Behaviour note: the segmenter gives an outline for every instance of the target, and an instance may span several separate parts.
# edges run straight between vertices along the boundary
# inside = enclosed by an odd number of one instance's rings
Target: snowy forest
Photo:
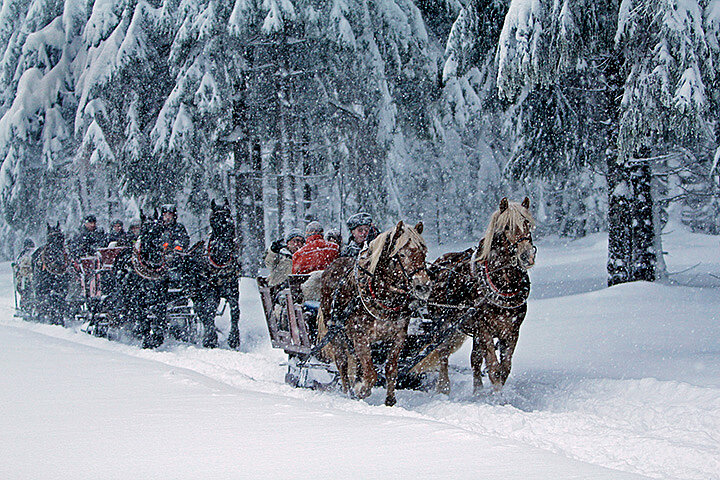
[[[208,233],[208,209],[211,199],[227,198],[236,212],[243,269],[249,276],[257,271],[265,244],[315,218],[328,227],[342,228],[348,215],[368,210],[382,229],[401,219],[424,220],[428,242],[479,239],[500,198],[530,196],[540,235],[552,233],[574,238],[600,231],[608,231],[608,284],[659,278],[665,273],[661,231],[671,216],[696,231],[720,235],[720,0],[118,0],[3,0],[0,15],[0,117],[0,233],[2,257],[13,257],[26,237],[43,240],[46,222],[58,222],[68,231],[76,230],[83,215],[94,212],[104,227],[115,217],[128,222],[144,210],[174,201],[194,241]]]

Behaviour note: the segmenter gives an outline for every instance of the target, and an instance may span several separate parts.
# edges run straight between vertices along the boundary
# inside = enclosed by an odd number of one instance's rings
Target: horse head
[[[41,260],[43,270],[49,272],[54,275],[59,275],[64,274],[67,268],[68,264],[67,254],[65,250],[65,236],[60,227],[59,221],[53,226],[46,222],[47,230],[46,244],[42,249]]]
[[[47,229],[47,247],[51,249],[60,250],[64,250],[65,240],[65,236],[60,227],[59,220],[54,227],[48,223],[46,223]]]
[[[391,278],[394,285],[421,300],[428,300],[430,292],[430,278],[426,268],[427,245],[421,235],[424,226],[421,221],[414,227],[407,226],[403,221],[399,221],[397,225],[391,230],[382,234],[372,241],[369,248],[382,248],[380,255],[375,255],[371,262],[371,271],[383,264],[384,270]]]
[[[522,203],[510,202],[505,197],[500,201],[498,210],[494,212],[485,234],[479,245],[480,254],[478,259],[482,261],[488,260],[492,252],[504,258],[526,270],[531,269],[535,262],[536,248],[533,243],[532,232],[535,226],[535,222],[529,210],[530,204],[530,199],[526,196]]]
[[[213,198],[211,202],[210,226],[214,237],[223,237],[234,238],[235,234],[235,228],[230,208],[226,198],[223,205],[218,205]]]
[[[236,256],[235,233],[235,228],[231,211],[226,198],[223,205],[218,205],[213,199],[211,202],[211,212],[209,221],[211,229],[211,236],[208,245],[208,258],[211,264],[216,266],[226,264],[232,260]]]

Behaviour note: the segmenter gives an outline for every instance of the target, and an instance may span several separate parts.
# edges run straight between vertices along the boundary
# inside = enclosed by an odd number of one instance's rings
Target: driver
[[[163,230],[161,238],[167,254],[170,250],[179,251],[184,251],[189,248],[190,238],[184,225],[177,221],[177,210],[175,204],[164,204],[161,208],[161,225]]]

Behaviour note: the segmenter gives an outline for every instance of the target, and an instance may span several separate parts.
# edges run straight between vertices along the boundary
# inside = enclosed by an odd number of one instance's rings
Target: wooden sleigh
[[[318,349],[322,346],[317,337],[317,319],[314,315],[315,302],[305,302],[301,286],[308,279],[310,275],[290,275],[286,281],[276,286],[269,286],[265,277],[260,277],[256,279],[268,328],[272,347],[284,350],[288,357],[288,369],[285,379],[288,384],[298,387],[324,390],[334,388],[339,380],[337,369],[334,363],[324,358]],[[429,386],[424,372],[425,362],[429,360],[438,346],[451,335],[457,333],[457,329],[439,330],[440,320],[433,320],[424,315],[419,315],[411,320],[405,344],[399,363],[398,388],[426,390]],[[384,385],[384,368],[378,368],[378,385]],[[382,345],[373,347],[373,354],[382,357]]]

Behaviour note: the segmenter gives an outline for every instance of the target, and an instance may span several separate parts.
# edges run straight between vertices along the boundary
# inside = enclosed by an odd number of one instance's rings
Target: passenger
[[[265,255],[265,263],[270,272],[267,279],[268,285],[272,287],[284,282],[292,272],[292,255],[300,249],[304,245],[305,241],[304,235],[300,229],[292,228],[284,239],[279,239],[273,242]]]
[[[350,232],[350,236],[346,245],[341,254],[344,257],[357,257],[366,242],[372,241],[379,233],[377,227],[374,226],[372,217],[367,213],[361,212],[355,214],[348,218],[347,225]]]
[[[84,217],[84,222],[79,231],[70,243],[69,248],[71,256],[76,259],[86,256],[95,254],[99,248],[104,248],[107,244],[107,237],[104,231],[97,227],[97,220],[95,216],[91,214]]]
[[[339,256],[339,246],[335,243],[326,241],[323,237],[323,227],[318,221],[311,221],[306,228],[306,244],[293,254],[292,263],[292,274],[306,274],[318,270],[323,270]]]
[[[336,243],[341,250],[342,248],[342,238],[341,233],[339,229],[334,228],[327,231],[325,235],[325,238],[327,241]]]
[[[161,219],[163,231],[162,240],[168,254],[170,250],[177,251],[185,251],[189,248],[190,238],[184,225],[177,221],[177,210],[175,204],[166,204],[161,206]]]
[[[125,232],[123,223],[120,219],[115,219],[111,224],[110,231],[108,237],[108,243],[110,244],[115,243],[111,246],[126,246],[130,244],[128,233],[129,232]]]
[[[141,226],[139,221],[133,221],[130,225],[127,233],[128,243],[130,245],[134,244],[137,239],[139,235]]]
[[[14,270],[16,282],[16,289],[20,297],[20,306],[21,310],[25,310],[29,305],[29,301],[32,295],[32,255],[36,248],[34,241],[28,237],[23,244],[23,248],[18,256],[14,265]]]

